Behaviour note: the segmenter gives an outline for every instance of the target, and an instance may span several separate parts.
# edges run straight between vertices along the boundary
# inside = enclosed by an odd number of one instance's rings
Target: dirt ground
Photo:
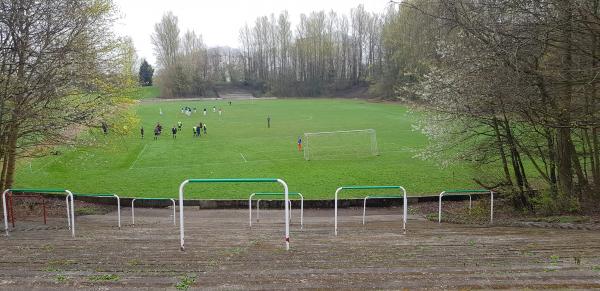
[[[422,215],[409,215],[406,235],[401,231],[401,208],[369,209],[366,226],[361,223],[362,209],[342,209],[340,213],[339,236],[333,234],[333,210],[306,210],[304,214],[304,229],[300,231],[298,211],[294,210],[291,231],[291,250],[285,251],[283,213],[279,210],[261,210],[261,221],[249,230],[247,210],[200,210],[190,207],[185,210],[186,252],[179,251],[179,228],[173,225],[172,209],[136,209],[136,226],[131,226],[130,208],[122,208],[123,229],[116,227],[116,211],[98,215],[79,216],[76,220],[77,238],[71,238],[65,218],[52,217],[46,226],[35,220],[19,221],[8,237],[0,237],[0,289],[9,290],[21,289],[58,290],[81,288],[98,290],[143,288],[148,289],[204,288],[217,289],[369,289],[515,289],[528,288],[587,289],[600,288],[600,231],[512,227],[437,223],[425,220]]]

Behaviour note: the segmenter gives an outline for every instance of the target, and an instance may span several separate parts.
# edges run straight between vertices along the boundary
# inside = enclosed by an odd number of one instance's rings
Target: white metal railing
[[[401,186],[346,186],[340,187],[336,190],[334,197],[334,232],[337,237],[338,231],[338,218],[337,220],[338,214],[338,194],[343,190],[362,190],[385,189],[398,189],[402,190],[403,195],[403,232],[406,233],[407,211],[407,196],[405,188]]]
[[[472,204],[472,200],[471,196],[481,194],[490,194],[491,199],[490,204],[490,224],[494,223],[493,222],[494,192],[490,190],[445,190],[447,191],[442,191],[439,195],[438,218],[438,223],[441,223],[442,207],[442,196],[469,196],[469,207],[471,210]]]
[[[365,225],[366,211],[366,204],[368,199],[398,199],[403,198],[406,196],[404,195],[368,195],[370,196],[366,196],[363,200],[363,209],[362,224]]]
[[[117,203],[117,212],[118,228],[121,229],[121,209],[120,198],[118,195],[114,194],[85,194],[75,193],[73,194],[76,198],[77,196],[82,197],[113,197],[116,199]]]
[[[256,196],[283,196],[285,193],[269,192],[258,192],[252,193],[249,197],[248,201],[249,211],[249,227],[252,228],[252,199]],[[300,217],[301,231],[303,228],[303,220],[304,202],[304,198],[302,194],[298,192],[289,192],[288,195],[295,195],[299,196],[300,200]],[[268,199],[257,199],[256,210],[256,220],[258,224],[260,217],[260,201]],[[291,223],[292,216],[292,207],[291,200],[288,200],[290,210],[289,215],[289,219]],[[275,200],[274,198],[269,200]]]
[[[169,200],[172,202],[173,212],[173,223],[176,227],[176,203],[174,199],[170,198],[132,198],[131,205],[132,222],[132,226],[135,226],[135,201],[138,200]]]
[[[180,219],[180,247],[181,251],[185,251],[184,238],[185,233],[184,228],[184,188],[189,183],[278,183],[282,185],[284,189],[284,201],[285,209],[284,213],[285,231],[285,242],[286,250],[289,250],[290,246],[289,225],[289,192],[287,183],[284,180],[275,178],[235,178],[231,179],[189,179],[182,182],[179,187],[179,205],[180,211],[179,215]]]
[[[65,198],[66,199],[67,217],[67,223],[68,227],[71,231],[72,237],[75,237],[75,221],[73,193],[71,191],[64,189],[6,189],[2,194],[2,202],[4,214],[5,230],[6,236],[9,236],[9,231],[7,214],[6,199],[6,194],[10,192],[11,193],[19,192],[24,193],[24,192],[52,194],[57,193],[65,193],[67,194]]]

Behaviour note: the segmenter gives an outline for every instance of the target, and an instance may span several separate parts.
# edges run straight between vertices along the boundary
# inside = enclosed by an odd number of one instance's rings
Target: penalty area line
[[[129,170],[135,169],[134,168],[135,164],[136,164],[142,155],[142,153],[146,150],[147,144],[145,144],[143,148],[138,154],[136,158],[132,163],[129,168]]]
[[[244,161],[244,162],[248,162],[242,153],[240,153],[241,156]]]

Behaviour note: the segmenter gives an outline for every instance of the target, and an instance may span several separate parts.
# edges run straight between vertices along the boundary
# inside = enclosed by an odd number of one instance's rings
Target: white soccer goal
[[[303,141],[304,157],[307,160],[330,159],[362,157],[375,156],[379,155],[376,136],[376,131],[373,129],[365,129],[361,130],[351,130],[324,132],[305,133]]]

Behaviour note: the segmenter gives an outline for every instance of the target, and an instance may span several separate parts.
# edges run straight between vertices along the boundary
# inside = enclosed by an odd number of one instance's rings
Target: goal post
[[[375,129],[362,129],[360,130],[349,130],[322,132],[314,132],[304,133],[303,147],[304,153],[305,160],[328,159],[340,157],[360,157],[377,156],[379,153]]]

